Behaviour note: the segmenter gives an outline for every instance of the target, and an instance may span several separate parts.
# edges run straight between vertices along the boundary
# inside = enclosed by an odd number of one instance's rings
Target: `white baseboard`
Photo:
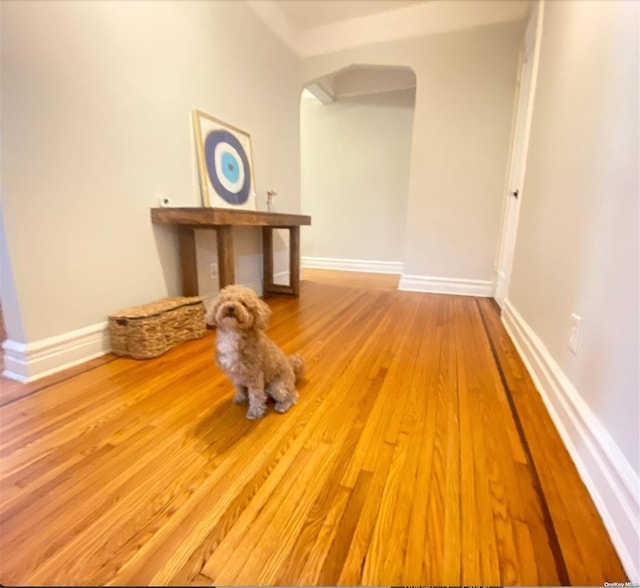
[[[402,274],[399,284],[398,289],[404,291],[409,291],[473,296],[478,297],[491,297],[493,293],[493,287],[491,281],[451,278],[411,275]]]
[[[8,378],[24,383],[30,382],[105,354],[110,351],[110,339],[107,321],[94,325],[49,338],[27,344],[8,340],[3,343],[5,368],[2,375]]]
[[[503,311],[503,322],[530,374],[602,518],[623,565],[631,581],[638,582],[640,578],[637,555],[640,551],[640,478],[610,435],[551,356],[544,345],[510,302],[506,299]]]
[[[283,284],[288,285],[290,282],[290,274],[289,270],[285,270],[283,271],[274,273],[273,280],[274,278],[274,283],[279,284]]]
[[[372,273],[401,274],[403,270],[403,262],[376,261],[332,258],[308,257],[301,257],[301,264],[303,268],[318,269],[328,269],[344,271],[351,271]]]

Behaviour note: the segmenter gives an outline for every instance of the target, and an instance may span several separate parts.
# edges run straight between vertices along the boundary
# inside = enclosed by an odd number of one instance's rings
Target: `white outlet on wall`
[[[571,322],[569,338],[569,346],[572,352],[577,355],[580,347],[582,331],[582,318],[575,314],[571,314]]]
[[[218,278],[218,266],[216,262],[210,264],[210,276],[213,280]]]

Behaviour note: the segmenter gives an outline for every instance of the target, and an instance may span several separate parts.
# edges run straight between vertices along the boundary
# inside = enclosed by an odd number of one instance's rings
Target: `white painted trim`
[[[403,262],[397,262],[346,259],[332,258],[306,257],[302,256],[301,261],[303,268],[324,269],[329,269],[343,271],[351,271],[372,273],[401,274],[403,270]]]
[[[493,284],[494,298],[501,308],[503,307],[506,296],[506,276],[503,272],[496,268],[494,271],[494,280]]]
[[[487,280],[480,280],[438,277],[402,274],[399,284],[398,289],[404,291],[410,291],[432,293],[436,293],[482,297],[491,297],[493,290],[492,282]]]
[[[3,343],[5,368],[2,374],[6,377],[24,383],[32,381],[103,355],[110,351],[110,339],[107,322],[102,322],[97,324],[60,335],[27,344],[11,340],[7,340]]]
[[[501,319],[529,372],[602,518],[623,565],[632,582],[638,582],[640,578],[637,555],[640,551],[640,478],[615,442],[552,357],[542,342],[510,302],[506,299]]]
[[[538,73],[544,17],[544,0],[532,5],[520,53],[517,82],[512,120],[511,137],[507,172],[501,217],[500,230],[496,260],[497,271],[501,274],[501,282],[497,281],[494,296],[501,309],[508,294],[513,264],[513,260],[518,234],[520,208],[525,190],[527,159]],[[515,200],[511,194],[517,189],[520,195]]]

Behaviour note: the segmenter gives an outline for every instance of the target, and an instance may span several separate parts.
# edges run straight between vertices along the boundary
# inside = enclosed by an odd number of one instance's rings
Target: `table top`
[[[311,224],[311,217],[306,215],[266,212],[208,207],[160,207],[151,209],[151,219],[154,224],[169,224],[184,225],[196,227],[211,227],[228,225],[241,226],[270,226],[283,228]]]

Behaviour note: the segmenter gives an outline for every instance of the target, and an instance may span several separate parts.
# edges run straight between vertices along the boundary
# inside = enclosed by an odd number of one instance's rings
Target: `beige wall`
[[[297,58],[263,24],[244,2],[79,2],[3,2],[1,3],[2,49],[1,182],[6,238],[24,329],[24,341],[34,341],[104,321],[109,312],[179,292],[174,238],[171,230],[151,227],[149,211],[161,193],[170,197],[174,205],[200,205],[191,131],[190,112],[196,107],[248,131],[252,135],[255,176],[261,207],[267,188],[277,190],[279,210],[299,211],[299,78]],[[257,231],[239,231],[239,281],[260,283],[260,243]],[[198,251],[210,257],[198,261],[205,269],[215,259],[212,233],[198,239]],[[21,340],[21,333],[10,328],[9,336]],[[216,283],[210,280],[202,286],[213,291]]]
[[[463,31],[373,45],[303,60],[303,79],[305,83],[354,63],[410,66],[417,78],[404,257],[404,273],[415,275],[467,279],[492,280],[506,169],[519,44],[524,24],[517,22],[481,27]]]
[[[511,284],[508,297],[624,453],[637,473],[640,459],[638,430],[639,400],[639,175],[638,2],[554,1],[546,3],[530,141]],[[583,317],[583,340],[578,355],[573,355],[568,346],[571,313]]]
[[[301,99],[301,162],[302,206],[306,214],[311,214],[314,224],[302,232],[302,255],[314,257],[398,262],[403,259],[415,89],[396,92],[350,98],[324,105],[304,93]]]

